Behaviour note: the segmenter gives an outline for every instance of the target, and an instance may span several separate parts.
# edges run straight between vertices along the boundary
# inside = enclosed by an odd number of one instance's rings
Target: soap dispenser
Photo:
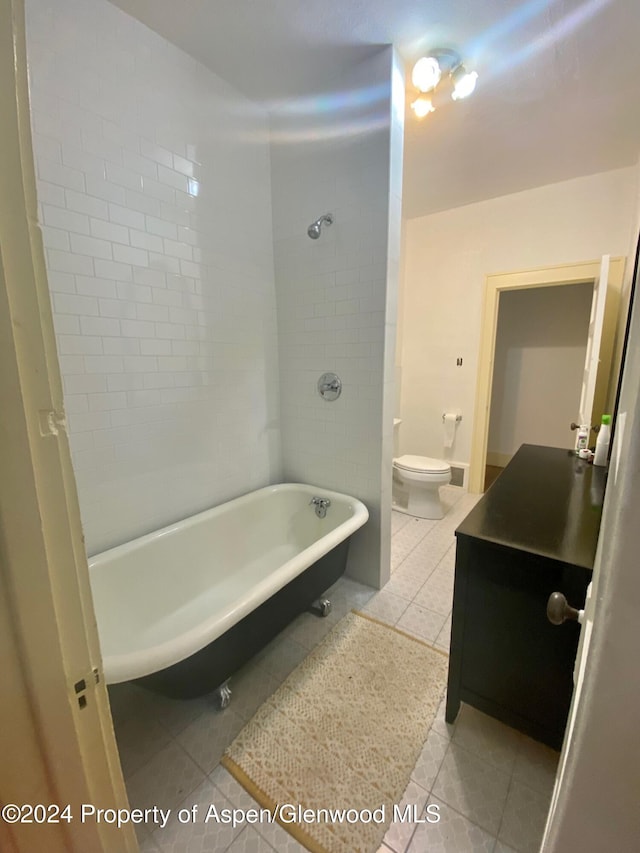
[[[610,439],[611,431],[611,416],[608,414],[603,414],[600,428],[598,432],[595,449],[593,464],[597,466],[605,466],[607,462]]]

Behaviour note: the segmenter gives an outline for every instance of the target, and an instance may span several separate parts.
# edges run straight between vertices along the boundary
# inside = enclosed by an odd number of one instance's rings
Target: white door
[[[633,311],[599,539],[595,561],[591,595],[585,607],[580,648],[575,671],[575,686],[560,763],[541,849],[544,853],[578,850],[582,853],[600,853],[604,850],[639,850],[640,822],[637,799],[640,788],[640,741],[638,737],[638,720],[640,716],[640,644],[637,625],[637,604],[640,599],[640,580],[637,555],[640,551],[640,528],[637,509],[640,500],[640,320],[637,304]]]
[[[592,426],[593,406],[598,368],[600,361],[600,349],[604,320],[610,261],[610,256],[605,254],[602,258],[598,277],[595,279],[587,340],[587,344],[580,402],[579,407],[579,424]]]
[[[34,168],[30,134],[23,0],[0,2],[0,254],[0,662],[2,684],[0,704],[0,799],[9,807],[0,823],[0,851],[103,851],[129,853],[139,850],[133,826],[81,819],[80,803],[105,808],[126,808],[127,797],[118,758],[101,663],[73,473],[63,413],[62,386],[57,358],[41,236],[37,221]],[[21,804],[35,807],[27,815]]]

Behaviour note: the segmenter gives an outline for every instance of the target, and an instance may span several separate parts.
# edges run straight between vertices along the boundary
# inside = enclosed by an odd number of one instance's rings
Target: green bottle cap
[[[607,414],[604,414],[603,413],[601,423],[607,425],[611,423],[611,415]]]

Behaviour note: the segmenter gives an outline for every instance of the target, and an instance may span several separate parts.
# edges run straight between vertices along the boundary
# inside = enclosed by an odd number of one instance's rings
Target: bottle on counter
[[[589,425],[585,425],[583,424],[578,427],[575,450],[576,455],[580,456],[582,451],[586,451],[588,448],[588,442],[590,430]]]
[[[610,439],[611,431],[611,416],[605,413],[602,417],[602,422],[597,435],[593,464],[597,466],[605,466],[607,462]]]

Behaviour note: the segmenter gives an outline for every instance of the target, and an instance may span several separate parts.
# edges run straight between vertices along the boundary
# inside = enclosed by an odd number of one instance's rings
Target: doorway
[[[484,491],[488,447],[499,310],[501,297],[512,291],[536,290],[588,284],[592,288],[600,272],[600,259],[575,264],[541,268],[520,272],[488,275],[486,279],[481,341],[478,364],[478,379],[469,481],[469,491],[477,493]],[[595,397],[594,412],[598,414],[605,410],[611,375],[617,371],[612,371],[613,347],[618,316],[618,311],[624,268],[624,258],[612,258],[610,262],[608,292]],[[578,382],[577,392],[579,397],[580,386]]]
[[[575,437],[569,425],[577,418],[585,359],[593,290],[592,281],[567,286],[519,289],[503,293],[499,304],[490,405],[485,490],[522,444],[527,443],[556,447],[572,447]]]

